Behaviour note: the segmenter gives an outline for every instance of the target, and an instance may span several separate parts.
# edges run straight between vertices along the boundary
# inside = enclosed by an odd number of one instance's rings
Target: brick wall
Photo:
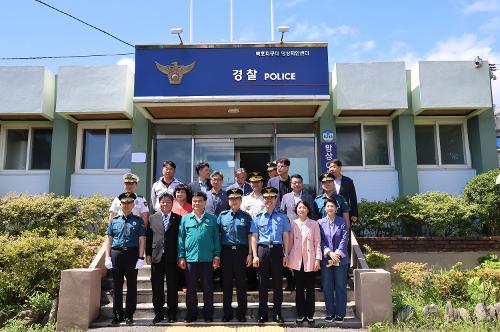
[[[457,237],[453,238],[437,237],[357,237],[357,240],[360,245],[368,244],[373,250],[377,250],[383,252],[459,252],[482,251],[500,251],[500,236],[494,236],[492,237]]]

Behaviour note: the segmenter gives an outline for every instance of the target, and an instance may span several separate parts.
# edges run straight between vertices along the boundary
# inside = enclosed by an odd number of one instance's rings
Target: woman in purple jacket
[[[327,216],[317,221],[320,227],[321,241],[321,248],[323,256],[321,264],[321,274],[327,312],[326,322],[342,322],[346,314],[347,296],[346,284],[347,282],[348,256],[347,252],[348,238],[348,231],[346,223],[343,218],[336,216],[336,212],[338,208],[338,203],[333,199],[327,199],[325,203],[325,209]]]

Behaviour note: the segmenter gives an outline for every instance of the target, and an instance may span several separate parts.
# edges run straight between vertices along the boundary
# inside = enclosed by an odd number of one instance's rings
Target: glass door
[[[235,160],[234,143],[234,139],[230,138],[194,138],[194,165],[201,161],[205,161],[209,163],[210,167],[213,171],[218,170],[224,175],[224,179],[223,186],[224,188],[233,183],[234,183]],[[193,173],[193,178],[196,178],[196,174]]]

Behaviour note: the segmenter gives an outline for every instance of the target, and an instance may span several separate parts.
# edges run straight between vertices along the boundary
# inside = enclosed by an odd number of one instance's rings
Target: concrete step
[[[137,289],[137,303],[152,303],[152,290],[150,289]],[[295,292],[283,290],[283,302],[295,302]],[[258,291],[247,291],[247,298],[248,302],[258,302]],[[315,300],[319,302],[324,302],[324,293],[319,288],[315,288]],[[108,291],[104,291],[104,303],[109,303],[113,301],[113,290]],[[214,303],[223,303],[223,293],[220,291],[214,291]],[[348,301],[354,301],[354,292],[348,286],[347,293]],[[180,290],[178,293],[179,302],[185,302],[186,298],[186,294]],[[203,292],[197,292],[198,301],[203,302]],[[232,302],[237,302],[236,290],[234,288],[233,290]],[[273,291],[269,290],[269,299],[272,299]],[[125,289],[123,296],[125,302],[126,291]],[[165,294],[165,301],[166,299],[166,292]]]
[[[136,311],[134,315],[134,319],[139,319],[152,320],[154,317],[154,312],[152,303],[142,303],[137,305]],[[296,315],[295,302],[282,302],[282,314],[284,319],[288,321],[295,321]],[[100,309],[99,321],[111,320],[113,314],[112,309],[112,303],[102,305]],[[255,321],[258,317],[258,302],[248,302],[247,319],[250,321]],[[324,318],[326,315],[326,308],[324,302],[315,302],[315,317],[320,317]],[[216,321],[220,321],[223,315],[222,303],[214,303],[214,318]],[[351,301],[347,303],[347,308],[346,317],[355,317],[355,302]],[[179,312],[177,317],[179,321],[183,320],[185,318],[186,308],[186,303],[179,303]],[[202,313],[203,303],[198,303],[199,312],[198,317],[202,322]],[[272,317],[272,303],[268,303],[269,309],[269,317]],[[237,303],[233,302],[232,307],[237,309]]]
[[[267,327],[279,326],[292,327],[298,327],[332,328],[355,329],[361,329],[362,325],[360,320],[355,317],[345,317],[343,323],[328,323],[324,322],[324,317],[316,316],[314,325],[310,326],[306,323],[299,325],[295,324],[295,319],[285,319],[285,323],[283,325],[279,325],[273,322],[269,322],[264,324],[258,324],[254,321],[250,321],[243,323],[241,323],[235,320],[230,322],[225,323],[218,321],[211,323],[205,323],[201,318],[196,322],[188,324],[184,323],[182,320],[178,320],[178,322],[169,324],[165,321],[153,325],[156,326],[170,326],[181,329],[185,326],[201,328],[214,326],[229,327],[244,327],[246,328],[258,326]],[[98,319],[97,321],[93,322],[90,328],[95,328],[116,327],[119,325],[112,325],[109,319]],[[153,326],[152,321],[152,318],[139,319],[134,317],[134,326]],[[127,326],[124,322],[120,324],[122,328]]]
[[[137,279],[137,289],[151,289],[151,285],[150,276],[139,276]],[[109,275],[102,279],[101,288],[104,290],[108,290],[112,289],[112,277]],[[221,290],[220,279],[214,279],[213,286],[214,290]],[[321,281],[318,276],[315,281],[315,287],[321,287]],[[287,288],[287,281],[285,277],[282,282],[283,288]],[[124,289],[126,289],[126,281],[124,284]]]

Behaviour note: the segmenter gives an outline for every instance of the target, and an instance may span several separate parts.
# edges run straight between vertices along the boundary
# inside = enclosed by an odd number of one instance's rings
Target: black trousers
[[[313,318],[315,310],[315,291],[314,287],[315,279],[315,272],[304,272],[304,268],[302,264],[300,271],[294,270],[295,279],[296,283],[296,305],[297,317],[301,318],[306,317]]]
[[[134,268],[138,259],[138,248],[129,248],[125,251],[111,249],[111,257],[113,268],[111,268],[113,280],[113,313],[122,316],[125,314],[125,317],[132,317],[135,312],[137,303],[137,278],[138,270]],[[124,278],[126,278],[127,284],[126,306],[124,314],[123,305],[123,290]]]
[[[169,318],[175,318],[178,307],[178,279],[177,262],[166,262],[166,258],[164,254],[160,263],[153,263],[151,266],[151,278],[153,298],[153,304],[156,317],[164,317],[165,292],[164,289],[165,278],[166,276],[167,290],[167,302],[168,310],[167,314]]]
[[[295,287],[295,280],[293,272],[288,268],[287,267],[283,267],[284,271],[284,275],[287,280],[287,285],[290,290],[293,290]]]
[[[221,261],[223,296],[223,305],[224,317],[231,318],[233,317],[233,311],[231,305],[232,301],[233,283],[233,276],[236,281],[236,289],[238,306],[237,313],[237,318],[243,318],[246,316],[247,308],[247,299],[246,294],[247,290],[246,269],[246,258],[248,254],[248,246],[222,246]]]
[[[246,276],[248,284],[248,290],[254,291],[258,289],[257,271],[258,269],[252,266],[246,268]]]
[[[213,303],[213,269],[212,262],[188,262],[186,269],[186,280],[187,286],[186,299],[187,313],[186,318],[192,320],[196,320],[198,311],[198,304],[196,288],[198,279],[201,279],[203,294],[204,305],[203,308],[203,318],[212,320],[214,308]]]
[[[281,308],[283,300],[283,291],[282,287],[283,271],[283,249],[281,245],[277,246],[276,245],[271,248],[259,245],[258,248],[259,266],[258,270],[260,278],[259,291],[259,317],[267,317],[268,308],[267,304],[268,300],[269,280],[270,275],[272,277],[273,293],[273,315],[281,315]]]

